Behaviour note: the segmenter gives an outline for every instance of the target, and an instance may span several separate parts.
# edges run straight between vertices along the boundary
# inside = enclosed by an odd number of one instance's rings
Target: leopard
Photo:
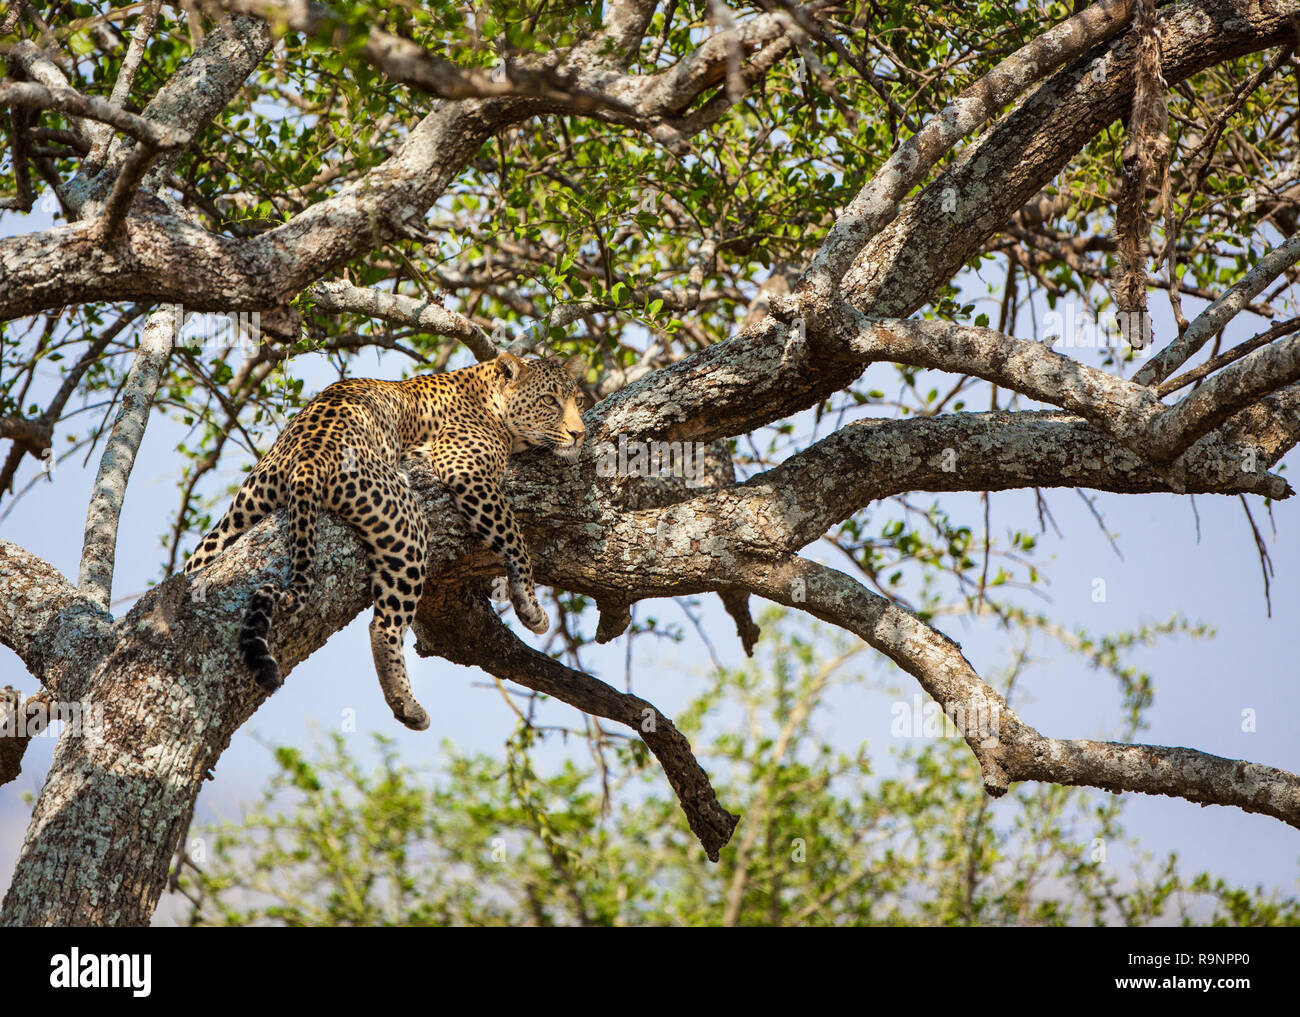
[[[331,384],[307,402],[286,425],[242,483],[227,511],[184,563],[185,574],[197,573],[272,512],[287,508],[292,554],[287,581],[264,583],[249,597],[239,630],[238,649],[257,686],[269,696],[284,684],[270,645],[272,625],[279,630],[302,610],[313,590],[318,522],[323,510],[337,515],[359,534],[367,555],[373,611],[369,629],[372,655],[381,690],[395,718],[411,730],[427,730],[431,718],[412,693],[402,644],[425,587],[429,535],[412,473],[432,477],[449,491],[458,511],[477,541],[499,555],[504,565],[509,598],[517,618],[533,633],[546,633],[550,621],[537,599],[530,555],[502,486],[509,455],[541,447],[571,461],[578,457],[585,434],[580,358],[524,357],[503,351],[494,358],[456,370],[418,374],[401,381],[350,377]]]

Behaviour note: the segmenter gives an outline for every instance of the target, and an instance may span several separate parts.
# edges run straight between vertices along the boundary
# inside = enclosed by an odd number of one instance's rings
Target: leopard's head
[[[575,378],[575,366],[554,358],[532,358],[523,360],[503,351],[494,362],[501,382],[505,406],[504,422],[512,438],[511,452],[542,446],[565,458],[575,458],[586,434],[580,410],[585,397]]]

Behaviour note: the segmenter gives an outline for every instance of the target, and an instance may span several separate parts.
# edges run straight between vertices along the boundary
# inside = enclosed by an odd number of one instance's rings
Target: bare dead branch
[[[732,617],[736,625],[738,637],[747,656],[752,656],[754,648],[761,634],[759,626],[754,622],[749,606],[749,596],[746,592],[725,589],[718,592],[727,613]]]
[[[1250,527],[1260,562],[1264,588],[1264,593],[1268,617],[1271,617],[1271,580],[1274,570],[1273,564],[1264,539],[1255,521],[1247,501],[1243,494],[1240,500]]]

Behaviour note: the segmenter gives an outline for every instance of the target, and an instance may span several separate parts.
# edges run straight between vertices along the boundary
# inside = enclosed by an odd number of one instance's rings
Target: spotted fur
[[[416,731],[428,728],[429,716],[412,696],[401,645],[423,591],[428,543],[424,520],[401,464],[425,466],[449,489],[475,537],[503,558],[514,612],[531,631],[545,633],[550,623],[536,599],[529,555],[501,486],[508,454],[541,445],[563,456],[576,455],[585,433],[579,410],[582,393],[564,363],[549,358],[521,360],[505,352],[494,360],[448,373],[420,376],[401,382],[351,378],[329,386],[302,408],[244,482],[229,510],[184,565],[188,574],[202,568],[269,513],[288,507],[294,549],[286,586],[264,585],[249,598],[237,645],[257,684],[269,693],[281,686],[280,672],[269,645],[272,620],[278,628],[299,612],[313,588],[317,522],[321,510],[334,512],[358,530],[368,553],[374,610],[370,631],[372,653],[381,688],[397,719]]]

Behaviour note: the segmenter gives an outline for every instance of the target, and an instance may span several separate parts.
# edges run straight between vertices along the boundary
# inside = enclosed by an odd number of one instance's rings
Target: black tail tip
[[[273,693],[283,684],[277,662],[270,652],[265,638],[246,632],[241,635],[240,645],[241,655],[258,686],[268,693]]]
[[[273,693],[281,687],[283,683],[277,663],[273,658],[267,656],[253,666],[254,676],[256,682],[259,687],[269,694]]]

